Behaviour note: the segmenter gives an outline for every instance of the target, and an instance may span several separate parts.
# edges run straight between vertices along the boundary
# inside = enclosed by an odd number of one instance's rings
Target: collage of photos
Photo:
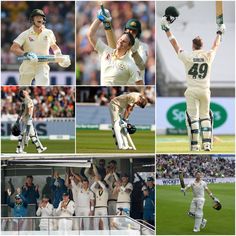
[[[1,74],[0,78],[1,102],[1,235],[190,235],[235,235],[235,1],[120,1],[83,1],[21,1],[1,0]]]

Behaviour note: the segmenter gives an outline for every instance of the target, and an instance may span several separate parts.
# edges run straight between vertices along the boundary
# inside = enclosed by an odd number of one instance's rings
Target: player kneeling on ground
[[[192,52],[187,52],[183,50],[170,30],[170,24],[180,15],[175,7],[168,7],[161,21],[161,27],[165,32],[178,57],[183,63],[185,67],[187,86],[185,93],[187,109],[186,114],[186,125],[188,130],[188,134],[190,142],[190,151],[200,151],[200,145],[199,141],[201,132],[202,140],[202,148],[206,151],[212,151],[213,137],[212,133],[213,125],[213,114],[210,109],[210,82],[211,66],[218,48],[220,44],[222,36],[225,30],[225,24],[218,24],[217,35],[210,50],[203,50],[203,40],[198,36],[192,40]]]
[[[205,201],[205,190],[214,201],[214,203],[213,208],[217,210],[221,210],[221,205],[219,200],[213,196],[213,195],[209,189],[208,190],[207,184],[206,182],[202,180],[202,173],[198,172],[197,172],[195,176],[196,177],[194,181],[186,186],[185,188],[181,188],[181,191],[185,192],[187,189],[191,188],[193,193],[193,197],[188,214],[189,216],[194,218],[195,222],[193,231],[195,232],[199,232],[201,226],[201,228],[205,228],[207,221],[207,220],[203,218],[203,209]]]
[[[128,133],[132,134],[136,131],[135,127],[129,124],[128,119],[128,118],[136,105],[142,108],[144,108],[147,104],[147,98],[140,93],[136,92],[132,92],[130,93],[121,95],[112,99],[109,105],[110,115],[111,115],[112,125],[113,132],[117,143],[118,149],[122,149],[124,150],[131,149],[135,149],[135,147]],[[131,144],[131,146],[128,145]]]
[[[12,129],[12,133],[14,136],[18,136],[18,144],[16,149],[16,153],[20,154],[21,153],[27,153],[24,150],[25,146],[28,146],[29,139],[31,139],[33,143],[36,147],[38,153],[42,153],[43,151],[47,150],[47,147],[43,147],[39,139],[36,131],[33,125],[33,121],[32,121],[34,105],[32,100],[30,97],[28,90],[25,88],[19,92],[19,98],[22,103],[21,105],[21,109],[16,122],[13,126]],[[19,127],[22,126],[22,131]],[[20,124],[21,121],[21,125]]]

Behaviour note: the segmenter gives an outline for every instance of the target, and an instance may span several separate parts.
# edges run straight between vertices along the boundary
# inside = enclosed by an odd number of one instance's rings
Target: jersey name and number
[[[194,63],[190,69],[189,68],[188,75],[191,75],[193,79],[203,79],[207,76],[208,68],[208,64],[204,62],[204,58],[193,58],[193,61]],[[204,63],[201,63],[202,62]]]

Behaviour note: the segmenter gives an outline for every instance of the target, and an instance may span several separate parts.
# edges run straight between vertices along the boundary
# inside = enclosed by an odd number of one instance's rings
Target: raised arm
[[[217,35],[215,39],[211,49],[215,51],[217,50],[220,44],[222,39],[222,35],[223,35],[226,28],[224,24],[220,24],[222,25],[219,25],[217,31]]]
[[[87,36],[92,46],[95,48],[95,46],[97,42],[97,38],[96,34],[101,23],[102,22],[98,19],[95,19],[91,25],[88,31]]]

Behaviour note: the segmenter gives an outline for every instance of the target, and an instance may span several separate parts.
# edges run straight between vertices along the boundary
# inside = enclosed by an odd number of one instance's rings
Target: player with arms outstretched
[[[33,121],[32,121],[34,106],[33,101],[30,97],[28,90],[25,88],[19,92],[19,97],[22,103],[21,105],[21,109],[17,119],[16,124],[20,124],[21,121],[22,125],[22,130],[19,136],[18,137],[18,144],[16,149],[16,153],[20,154],[23,153],[27,153],[24,150],[25,146],[28,146],[29,139],[31,139],[36,148],[38,153],[41,153],[48,149],[46,148],[48,147],[43,147],[39,139],[36,131],[33,125]]]
[[[194,218],[195,222],[193,231],[195,232],[199,232],[200,231],[200,227],[203,228],[206,226],[207,220],[203,218],[203,209],[205,201],[205,190],[208,194],[214,201],[219,203],[219,200],[213,196],[212,192],[209,189],[206,182],[202,180],[202,173],[198,172],[197,172],[195,176],[195,180],[184,188],[181,188],[181,191],[185,192],[186,191],[190,188],[192,189],[193,195],[193,199],[191,203],[189,212],[188,213],[189,216]]]
[[[190,151],[199,151],[201,150],[199,142],[201,132],[202,137],[202,148],[206,151],[212,151],[213,137],[212,133],[213,125],[213,114],[210,108],[210,86],[211,66],[218,48],[220,44],[222,36],[225,30],[225,25],[223,24],[218,25],[217,35],[210,50],[203,50],[203,42],[202,38],[198,36],[192,40],[192,52],[185,52],[177,41],[170,29],[170,25],[179,14],[176,8],[172,7],[167,7],[165,14],[161,21],[161,27],[165,32],[178,57],[183,63],[185,67],[187,86],[187,90],[185,91],[185,95],[187,107],[186,116],[186,122],[190,143]]]
[[[14,40],[10,50],[12,52],[17,56],[24,56],[29,60],[24,60],[21,65],[19,69],[20,74],[19,85],[31,85],[34,78],[35,80],[35,85],[46,86],[50,84],[49,79],[49,75],[50,67],[48,66],[48,62],[38,62],[38,56],[42,56],[49,55],[49,49],[51,48],[55,56],[56,55],[60,55],[62,54],[60,49],[56,43],[56,39],[53,32],[45,27],[46,17],[44,13],[41,9],[34,9],[30,16],[30,22],[32,23],[32,27],[23,32]],[[66,59],[58,64],[62,67],[68,67],[71,63],[69,58],[64,58]]]

